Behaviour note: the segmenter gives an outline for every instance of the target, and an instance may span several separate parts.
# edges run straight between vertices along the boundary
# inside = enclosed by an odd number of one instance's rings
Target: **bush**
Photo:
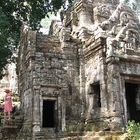
[[[127,133],[128,133],[128,137],[132,140],[140,140],[140,123],[136,123],[135,121],[130,121],[129,120],[128,125],[126,129]]]

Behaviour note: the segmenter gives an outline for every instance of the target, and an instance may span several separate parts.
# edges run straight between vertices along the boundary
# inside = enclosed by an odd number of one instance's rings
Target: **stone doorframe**
[[[56,117],[56,127],[54,127],[54,128],[56,132],[59,131],[65,131],[66,124],[65,115],[66,114],[65,107],[65,99],[61,99],[63,98],[60,96],[54,96],[40,95],[40,120],[41,118],[40,123],[42,129],[42,125],[43,121],[42,119],[43,113],[42,111],[43,107],[43,100],[52,100],[56,102],[55,105],[55,110],[57,114]]]
[[[126,94],[125,83],[128,82],[129,83],[140,84],[140,76],[128,75],[121,75],[120,89],[121,97],[120,98],[122,99],[120,99],[122,103],[122,110],[124,125],[126,126],[128,122],[128,116],[127,111],[128,113],[127,107],[127,103],[125,95]]]
[[[43,118],[42,120],[43,116],[43,100],[50,100],[55,101],[55,111],[59,112],[58,111],[58,98],[57,97],[53,97],[41,96],[41,98],[40,102],[41,100],[40,105],[40,114],[41,118],[40,116],[41,120],[41,129],[43,125]],[[58,121],[58,120],[57,119],[57,121]],[[54,126],[54,128],[55,128],[55,127]]]

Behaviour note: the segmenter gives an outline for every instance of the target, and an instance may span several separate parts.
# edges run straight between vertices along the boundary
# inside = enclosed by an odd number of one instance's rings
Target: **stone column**
[[[62,110],[62,100],[60,96],[58,96],[57,102],[58,114],[57,113],[58,117],[58,121],[57,124],[58,124],[57,128],[59,131],[62,130],[62,113],[63,113]],[[63,115],[64,115],[65,114],[63,114]],[[64,120],[63,119],[63,121],[64,121]]]
[[[34,94],[33,99],[33,132],[37,132],[41,130],[40,129],[41,125],[40,127],[41,123],[40,125],[41,121],[39,120],[41,120],[40,115],[40,86],[34,86],[33,89],[33,96]]]
[[[79,75],[80,89],[80,93],[81,107],[81,117],[84,117],[85,107],[85,103],[86,105],[85,100],[86,100],[85,93],[85,67],[84,56],[83,52],[82,43],[80,47],[79,45],[79,64],[80,66],[79,71]]]
[[[61,98],[62,104],[62,131],[65,131],[66,129],[66,117],[65,116],[66,112],[66,108],[65,104],[66,104],[64,96],[63,97],[63,101]]]
[[[120,96],[121,96],[120,91],[121,93],[120,88],[120,82],[121,80],[119,70],[119,63],[117,61],[113,60],[111,61],[113,62],[108,63],[107,68],[107,92],[108,96],[109,110],[110,123],[110,127],[113,129],[120,129],[123,123],[122,122],[122,116]]]
[[[96,113],[97,110],[95,109],[96,105],[96,94],[95,93],[92,93],[88,94],[88,105],[87,118],[86,117],[87,121],[93,120],[94,121],[97,117],[97,113],[96,115],[97,111]]]
[[[101,100],[101,117],[107,118],[108,116],[108,103],[107,88],[107,66],[105,62],[106,60],[103,53],[104,53],[102,49],[102,52],[100,54],[100,94],[101,98],[100,96]],[[103,45],[102,48],[104,47]]]
[[[127,107],[126,94],[125,84],[125,80],[123,76],[121,76],[120,89],[120,99],[121,103],[122,117],[124,126],[126,126],[128,121]]]

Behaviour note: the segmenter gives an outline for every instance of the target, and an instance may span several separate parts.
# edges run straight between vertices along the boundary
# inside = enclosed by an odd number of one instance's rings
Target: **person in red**
[[[6,119],[10,120],[11,119],[12,105],[12,97],[9,89],[6,89],[5,92],[6,94],[4,98],[4,117],[5,121]]]

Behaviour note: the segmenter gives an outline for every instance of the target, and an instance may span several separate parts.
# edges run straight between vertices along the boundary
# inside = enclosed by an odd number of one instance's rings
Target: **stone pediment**
[[[95,7],[93,2],[88,2],[86,5],[85,1],[80,1],[80,2],[76,4],[73,11],[71,15],[71,28],[72,28],[71,32],[71,36],[74,38],[79,39],[83,42],[88,42],[91,40],[95,40],[91,38],[97,38],[102,37],[106,39],[107,45],[107,46],[114,45],[118,47],[120,53],[120,48],[125,50],[129,49],[130,50],[137,51],[139,50],[140,42],[139,43],[140,37],[140,26],[138,17],[136,15],[132,9],[128,6],[124,4],[120,3],[118,6],[112,5],[109,3],[98,3]],[[111,47],[107,47],[108,49]]]
[[[100,24],[102,25],[103,30],[111,29],[113,25],[121,25],[122,27],[125,26],[129,26],[128,28],[130,27],[137,28],[139,21],[135,14],[134,13],[131,9],[131,8],[123,4],[120,4],[115,8],[111,5],[110,4],[98,3],[96,7],[92,4],[94,3],[87,3],[87,4],[83,1],[78,2],[80,3],[76,3],[76,4],[72,13],[71,12],[72,30],[72,35],[74,34],[78,36],[78,33],[82,30],[80,29],[84,29],[89,30],[85,32],[87,32],[96,30]],[[109,29],[107,26],[107,25],[110,27]]]
[[[111,30],[114,26],[118,26],[118,27],[122,28],[126,26],[128,28],[126,29],[133,28],[138,30],[139,19],[137,18],[135,14],[130,8],[130,7],[127,6],[123,4],[119,4],[116,9],[107,20],[103,21],[100,25],[103,30]],[[107,26],[109,27],[106,27]]]
[[[116,50],[116,54],[118,50],[118,52],[124,53],[127,51],[125,50],[130,50],[136,52],[134,51],[139,51],[140,41],[139,43],[140,38],[140,34],[139,21],[135,14],[134,13],[128,6],[121,4],[119,4],[116,9],[112,14],[109,19],[108,19],[100,24],[100,28],[99,32],[103,32],[102,31],[106,33],[107,45],[107,50],[110,50],[113,46],[113,50]],[[108,52],[107,55],[108,57],[114,53],[115,52],[111,50],[111,51],[112,52]],[[122,50],[123,48],[123,52]]]

